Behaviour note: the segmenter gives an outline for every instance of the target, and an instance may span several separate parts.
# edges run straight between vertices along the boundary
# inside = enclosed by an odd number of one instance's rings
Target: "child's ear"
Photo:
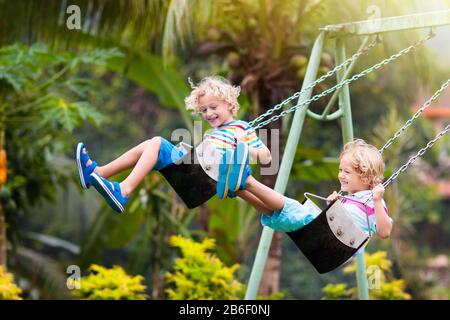
[[[364,183],[368,185],[370,186],[368,187],[373,187],[371,183],[371,181],[374,181],[374,176],[372,175],[368,175],[370,176],[365,177],[363,180]]]

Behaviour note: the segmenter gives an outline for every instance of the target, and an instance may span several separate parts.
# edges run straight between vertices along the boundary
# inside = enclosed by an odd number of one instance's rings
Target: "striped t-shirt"
[[[364,206],[364,204],[372,195],[371,190],[363,190],[355,193],[345,198],[341,198],[341,201],[346,209],[351,215],[354,221],[361,227],[364,232],[369,233],[369,229],[368,225],[370,224],[370,228],[372,235],[376,233],[376,222],[374,204],[373,200],[371,198]],[[382,200],[383,205],[386,216],[388,212],[384,199]],[[368,224],[366,215],[368,216],[369,224]],[[392,224],[392,219],[389,217],[390,220]]]
[[[247,122],[240,120],[233,120],[209,132],[205,133],[204,137],[205,141],[207,139],[216,147],[219,152],[223,154],[226,149],[234,149],[236,146],[236,133],[242,130],[246,131],[247,135],[245,141],[249,147],[258,148],[256,149],[263,147],[264,145],[257,135],[254,129]]]

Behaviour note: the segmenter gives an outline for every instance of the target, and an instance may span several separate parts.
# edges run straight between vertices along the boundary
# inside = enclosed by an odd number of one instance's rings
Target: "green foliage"
[[[377,290],[371,290],[370,295],[371,299],[380,300],[408,300],[412,298],[408,293],[404,292],[405,286],[404,280],[394,280],[389,282],[380,284],[380,288]]]
[[[350,297],[350,293],[348,289],[347,288],[347,284],[339,283],[337,284],[327,284],[322,290],[325,294],[325,296],[321,299],[324,300],[334,300],[347,299]]]
[[[392,262],[388,259],[387,258],[387,252],[383,251],[378,251],[372,254],[365,253],[366,259],[366,266],[370,267],[371,266],[376,266],[382,270],[383,272],[382,277],[383,275],[383,280],[385,280],[384,275],[384,273],[389,273],[391,269],[392,265]],[[343,269],[344,274],[345,273],[352,273],[356,272],[356,262],[354,259],[354,261]]]
[[[5,137],[5,146],[8,156],[9,177],[13,180],[17,177],[25,182],[20,186],[8,184],[18,208],[22,208],[43,198],[50,200],[54,198],[56,184],[65,182],[66,177],[55,162],[55,156],[64,152],[67,144],[73,146],[72,130],[87,121],[97,125],[101,122],[101,115],[90,103],[95,95],[95,81],[89,77],[90,73],[82,73],[84,68],[104,67],[110,58],[121,56],[117,49],[99,49],[83,52],[51,52],[46,45],[36,44],[28,46],[16,44],[0,48],[0,137]],[[0,145],[4,140],[0,139]]]
[[[62,155],[69,149],[73,152],[74,141],[73,130],[82,124],[88,122],[98,125],[102,118],[91,103],[96,98],[96,84],[89,71],[100,70],[96,67],[105,67],[109,58],[121,56],[117,49],[99,49],[83,52],[51,52],[45,44],[35,44],[30,46],[16,44],[0,48],[0,147],[6,150],[8,157],[8,179],[6,187],[10,192],[10,198],[5,206],[9,240],[14,244],[20,234],[17,232],[19,215],[29,210],[34,205],[55,200],[57,185],[65,187],[68,177],[73,171],[69,171],[60,160]],[[11,258],[18,257],[17,251]],[[9,195],[4,194],[4,199]]]
[[[174,272],[166,274],[167,283],[175,285],[175,289],[166,289],[169,298],[177,300],[184,299],[190,300],[201,299],[220,299],[225,300],[242,298],[243,290],[243,285],[232,276],[239,266],[235,264],[230,267],[226,267],[215,255],[207,252],[215,247],[215,240],[206,238],[200,243],[178,236],[171,236],[170,241],[171,245],[181,249],[182,257],[175,260],[174,268]]]
[[[392,279],[391,271],[392,265],[391,261],[387,257],[387,252],[383,251],[378,251],[372,254],[365,253],[369,287],[369,298],[376,300],[408,300],[412,298],[408,293],[404,292],[405,284],[402,279]],[[328,284],[321,290],[326,294],[322,299],[326,300],[347,299],[353,298],[356,299],[357,295],[357,288],[352,288],[348,289],[346,284],[339,283],[337,284]],[[356,260],[343,269],[343,273],[352,273],[356,272]]]
[[[235,262],[243,262],[255,245],[255,241],[251,241],[254,237],[260,225],[259,216],[255,209],[245,202],[238,198],[221,200],[217,198],[213,198],[206,203],[207,207],[210,211],[208,218],[208,229],[209,235],[217,240],[217,247],[216,251],[219,258],[228,264]]]
[[[80,299],[91,300],[144,300],[148,297],[144,294],[146,286],[141,283],[145,279],[141,276],[130,276],[119,266],[114,266],[110,270],[101,266],[93,264],[89,268],[92,272],[90,275],[81,279],[81,285],[80,289],[74,290],[74,295]]]
[[[321,149],[301,147],[297,147],[295,159],[297,159],[293,166],[291,173],[292,177],[301,181],[308,182],[316,184],[322,181],[335,181],[337,178],[339,163],[338,159],[332,158],[325,158],[324,151]]]
[[[2,265],[0,265],[0,300],[22,300],[21,296],[19,295],[23,292],[22,291],[19,287],[14,284],[14,279],[13,275],[9,273],[4,270]]]
[[[176,200],[176,193],[168,187],[162,176],[158,174],[149,174],[145,178],[139,189],[134,192],[128,203],[127,211],[125,215],[114,214],[106,203],[103,203],[82,240],[79,261],[80,266],[86,266],[91,263],[101,261],[101,257],[110,250],[119,250],[126,246],[127,254],[126,269],[135,274],[150,274],[148,286],[151,290],[153,298],[163,298],[164,291],[160,289],[165,271],[171,268],[175,249],[170,247],[167,242],[171,234],[178,233],[188,237],[191,233],[188,227],[196,214],[196,210],[188,210],[185,205]],[[126,171],[122,174],[117,176],[119,180],[126,176]]]
[[[82,76],[76,72],[85,65],[105,66],[108,59],[122,55],[115,49],[98,49],[77,54],[68,52],[62,53],[51,53],[44,44],[35,44],[29,47],[19,44],[0,48],[0,93],[7,100],[1,104],[3,113],[2,126],[14,123],[26,123],[30,118],[34,120],[33,126],[59,128],[70,132],[78,125],[87,120],[99,124],[100,116],[87,101],[72,101],[80,98],[85,100],[90,92],[92,93],[94,82],[90,79]]]

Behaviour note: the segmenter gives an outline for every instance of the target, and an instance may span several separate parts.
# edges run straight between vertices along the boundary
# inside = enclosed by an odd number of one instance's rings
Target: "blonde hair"
[[[189,80],[192,90],[190,94],[185,100],[186,108],[188,110],[192,110],[196,113],[200,112],[199,98],[207,94],[215,97],[230,104],[232,107],[231,111],[233,115],[236,115],[239,108],[238,100],[237,99],[240,93],[240,87],[231,85],[229,81],[222,77],[216,76],[204,77],[196,86]]]
[[[345,154],[351,156],[351,164],[363,182],[364,183],[369,185],[371,189],[383,181],[385,165],[381,154],[377,148],[361,139],[356,139],[346,144],[345,144],[339,159],[341,160]]]

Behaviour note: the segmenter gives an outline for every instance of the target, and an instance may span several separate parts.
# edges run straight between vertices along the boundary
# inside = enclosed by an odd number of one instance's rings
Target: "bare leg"
[[[122,195],[126,197],[135,189],[147,174],[155,165],[157,163],[161,142],[159,136],[145,142],[144,149],[132,171],[125,180],[123,180],[120,184]]]
[[[264,207],[269,210],[269,213],[275,211],[280,211],[284,207],[285,201],[285,197],[279,193],[270,188],[258,181],[252,176],[248,176],[246,183],[246,191],[247,191],[256,197],[260,200]]]
[[[111,177],[118,173],[131,168],[134,167],[142,155],[144,151],[148,145],[152,145],[155,147],[153,151],[157,156],[159,151],[160,141],[160,137],[156,137],[145,141],[126,152],[116,159],[106,165],[102,166],[97,166],[94,171],[101,175],[102,177],[107,178]],[[91,163],[90,159],[86,164],[88,167]],[[85,153],[85,149],[83,148],[83,153]]]
[[[261,200],[249,192],[245,190],[240,190],[236,192],[237,195],[244,200],[252,205],[258,212],[258,213],[269,214],[273,211],[267,208]]]

